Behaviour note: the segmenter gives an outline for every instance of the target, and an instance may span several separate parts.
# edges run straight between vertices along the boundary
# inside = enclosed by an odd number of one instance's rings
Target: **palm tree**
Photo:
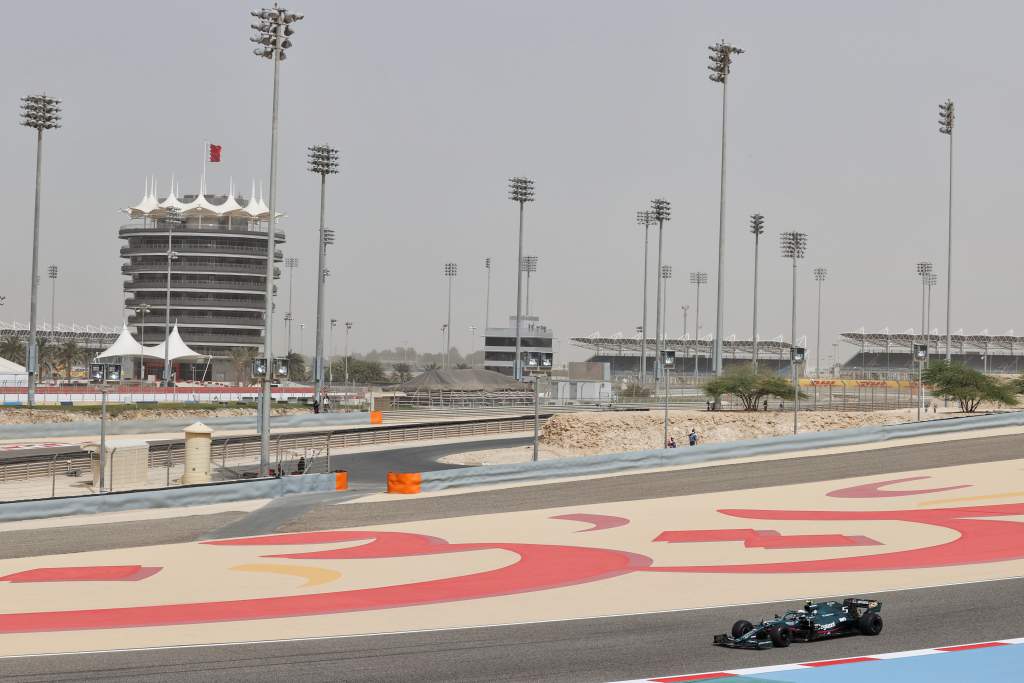
[[[287,355],[289,366],[289,379],[293,381],[303,381],[309,379],[307,368],[307,364],[305,356],[297,352],[292,352]]]
[[[20,339],[12,335],[3,337],[0,341],[0,356],[10,361],[21,365],[25,365],[25,343]]]
[[[251,364],[257,357],[257,349],[250,347],[239,347],[232,349],[230,354],[231,362],[235,370],[237,384],[240,386],[247,384],[251,376]]]
[[[48,376],[52,379],[56,374],[58,347],[50,343],[46,337],[39,337],[37,343],[38,354],[37,355],[38,368],[40,377]]]
[[[84,360],[88,357],[88,353],[74,341],[67,341],[55,350],[55,359],[58,365],[62,367],[67,380],[71,380],[71,375],[74,365]]]

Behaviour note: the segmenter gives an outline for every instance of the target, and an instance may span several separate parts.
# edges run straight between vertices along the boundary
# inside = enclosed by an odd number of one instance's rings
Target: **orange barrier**
[[[343,470],[336,470],[335,473],[335,490],[348,490],[348,475],[347,471]]]
[[[388,493],[414,494],[420,492],[421,481],[422,477],[422,473],[410,473],[388,472],[387,479],[387,489]]]
[[[382,419],[382,411],[370,411],[370,424],[382,424],[383,420]]]

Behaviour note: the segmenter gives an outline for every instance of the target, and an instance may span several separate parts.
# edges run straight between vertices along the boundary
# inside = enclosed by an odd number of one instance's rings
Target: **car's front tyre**
[[[739,638],[754,629],[751,622],[744,620],[736,621],[732,627],[731,634],[733,638]]]

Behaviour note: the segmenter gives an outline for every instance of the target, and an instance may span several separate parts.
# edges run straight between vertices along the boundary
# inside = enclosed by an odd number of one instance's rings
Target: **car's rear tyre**
[[[876,612],[868,612],[861,616],[858,622],[858,626],[860,633],[864,635],[875,636],[880,634],[883,628],[883,621],[881,616]]]
[[[740,620],[735,622],[732,628],[731,633],[733,638],[738,638],[752,630],[753,626],[751,622],[744,620]]]
[[[792,640],[792,635],[789,629],[785,627],[775,627],[770,630],[769,633],[773,646],[780,648],[788,647]]]

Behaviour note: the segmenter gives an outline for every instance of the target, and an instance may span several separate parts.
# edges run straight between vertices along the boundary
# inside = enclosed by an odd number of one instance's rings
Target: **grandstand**
[[[117,338],[121,330],[101,325],[55,324],[51,330],[49,323],[41,323],[37,329],[37,337],[55,345],[62,344],[69,341],[73,341],[87,351],[98,353],[110,346]],[[17,322],[8,322],[0,321],[0,341],[10,336],[27,342],[29,334],[29,325]]]
[[[640,369],[640,354],[642,339],[639,334],[628,337],[618,333],[606,338],[595,332],[591,336],[570,338],[570,344],[590,351],[594,354],[587,360],[610,363],[612,376],[636,376]],[[693,340],[687,336],[662,340],[666,349],[676,352],[676,375],[693,374],[695,362],[698,374],[705,375],[712,372],[711,361],[713,337],[710,335]],[[773,339],[758,339],[758,365],[780,373],[788,373],[790,369],[789,354],[790,344],[780,336]],[[753,356],[753,342],[749,339],[739,339],[734,336],[723,339],[722,350],[724,369],[735,363],[749,363]],[[650,338],[646,339],[648,372],[654,373],[655,340]],[[798,342],[806,343],[806,339],[800,338]]]
[[[856,349],[855,355],[841,366],[841,376],[877,379],[902,379],[917,371],[912,356],[912,344],[922,343],[920,335],[909,329],[901,333],[890,333],[886,330],[872,333],[862,331],[841,333],[842,340]],[[951,335],[951,360],[963,363],[978,370],[993,374],[1017,374],[1024,370],[1024,365],[1021,361],[1024,354],[1024,337],[1015,335],[1012,330],[1002,335],[990,335],[986,330],[978,334],[964,334],[962,330]],[[945,335],[934,329],[926,338],[931,358],[945,358]]]

